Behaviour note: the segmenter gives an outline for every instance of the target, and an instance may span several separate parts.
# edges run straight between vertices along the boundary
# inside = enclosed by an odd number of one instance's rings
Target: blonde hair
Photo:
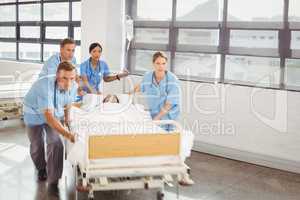
[[[154,53],[152,59],[153,64],[159,57],[164,58],[167,62],[168,60],[168,59],[165,53],[160,51],[158,51]]]

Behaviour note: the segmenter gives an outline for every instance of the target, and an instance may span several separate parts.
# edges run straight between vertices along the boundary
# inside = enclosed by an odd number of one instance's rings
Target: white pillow
[[[83,97],[82,102],[82,106],[81,108],[88,111],[89,110],[91,110],[96,107],[102,104],[103,99],[103,95],[93,94],[85,94]]]

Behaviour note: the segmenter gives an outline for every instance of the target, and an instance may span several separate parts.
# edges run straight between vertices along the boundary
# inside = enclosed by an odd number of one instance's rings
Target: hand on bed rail
[[[182,132],[183,128],[182,128],[181,124],[176,121],[172,120],[154,120],[153,122],[157,125],[171,125],[175,126],[175,130],[178,131]]]
[[[68,134],[65,134],[64,137],[70,141],[70,142],[75,143],[76,134],[71,133],[71,131],[69,123],[64,123],[65,128],[69,131]]]
[[[68,139],[69,139],[70,142],[75,143],[75,135],[71,133],[68,134],[64,136]]]

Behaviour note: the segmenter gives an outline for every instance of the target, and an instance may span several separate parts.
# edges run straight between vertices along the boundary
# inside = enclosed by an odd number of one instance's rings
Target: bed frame
[[[124,135],[109,135],[105,136],[97,135],[91,135],[86,137],[85,160],[85,164],[77,164],[73,166],[75,177],[76,190],[75,194],[77,200],[79,192],[88,192],[88,199],[94,199],[94,191],[145,189],[158,188],[157,197],[158,200],[164,199],[164,185],[173,186],[173,183],[179,184],[176,179],[180,180],[183,175],[188,175],[190,172],[189,166],[185,165],[180,156],[180,138],[181,126],[177,122],[169,120],[163,121],[156,121],[156,125],[163,125],[170,124],[176,127],[174,131],[168,134],[146,134]],[[91,161],[95,159],[110,159],[114,161],[129,158],[151,158],[160,156],[168,156],[176,158],[177,162],[173,163],[159,164],[152,163],[136,164],[125,166],[121,166],[117,165],[108,167],[102,166]]]

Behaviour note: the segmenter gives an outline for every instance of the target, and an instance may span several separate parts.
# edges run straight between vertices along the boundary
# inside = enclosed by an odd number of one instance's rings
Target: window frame
[[[15,26],[16,33],[15,36],[17,37],[9,38],[0,38],[0,42],[12,42],[16,43],[16,59],[4,58],[0,58],[0,60],[9,60],[25,62],[44,63],[44,45],[47,44],[56,44],[56,45],[60,43],[61,39],[46,39],[46,26],[61,26],[68,27],[68,38],[74,38],[74,27],[81,27],[81,21],[72,21],[72,12],[73,8],[72,6],[74,2],[81,2],[81,0],[34,0],[30,1],[20,2],[17,0],[14,2],[0,3],[0,7],[8,5],[15,5],[16,13],[16,21],[10,22],[0,22],[0,26]],[[68,10],[69,8],[69,13],[68,20],[64,21],[44,21],[44,3],[62,3],[64,2],[69,4]],[[36,43],[41,45],[40,54],[40,58],[38,61],[34,60],[25,60],[19,58],[19,43]],[[34,4],[40,4],[40,14],[41,16],[39,21],[21,21],[19,18],[19,6],[27,4],[31,5]],[[22,38],[20,34],[20,26],[38,26],[40,29],[40,38]],[[76,45],[81,45],[81,40],[75,40]]]
[[[172,0],[172,17],[171,21],[150,21],[134,20],[134,28],[162,28],[169,29],[169,43],[163,47],[159,44],[154,44],[132,43],[127,54],[127,62],[129,70],[132,74],[138,75],[142,75],[141,72],[134,71],[134,63],[131,63],[132,52],[139,49],[152,50],[162,50],[171,52],[169,60],[172,72],[174,72],[175,53],[179,52],[218,54],[221,56],[220,67],[220,75],[218,80],[207,80],[207,77],[193,77],[191,81],[202,82],[215,82],[224,84],[243,85],[251,87],[296,91],[300,91],[300,88],[296,90],[290,88],[286,83],[285,72],[287,67],[286,64],[286,59],[300,59],[300,50],[291,50],[291,31],[295,31],[300,30],[300,22],[289,21],[289,4],[290,0],[283,0],[283,16],[282,21],[276,22],[270,22],[264,21],[260,22],[240,21],[228,21],[228,2],[231,0],[223,0],[223,8],[222,21],[176,21],[177,0]],[[279,58],[280,60],[280,82],[272,86],[259,86],[241,81],[235,81],[234,83],[225,80],[226,55],[262,57]],[[254,48],[230,47],[230,30],[255,30],[278,31],[278,48]],[[178,45],[178,29],[219,29],[219,43],[217,47],[213,46],[189,45]],[[126,14],[132,17],[137,15],[137,0],[128,0],[126,8]],[[179,76],[180,80],[187,81],[191,80],[187,77]]]

